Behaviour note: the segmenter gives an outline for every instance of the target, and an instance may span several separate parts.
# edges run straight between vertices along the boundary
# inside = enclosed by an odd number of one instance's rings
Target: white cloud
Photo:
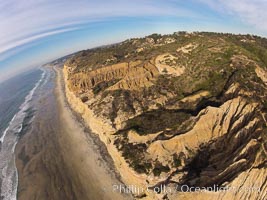
[[[43,33],[28,37],[24,39],[19,40],[12,43],[8,44],[1,48],[0,49],[0,54],[5,52],[9,50],[18,46],[20,46],[29,43],[38,39],[40,39],[49,36],[61,33],[72,31],[78,29],[76,28],[68,28],[64,29],[53,31]],[[1,60],[1,55],[0,57],[0,62]]]
[[[230,15],[233,17],[238,17],[244,24],[251,25],[255,28],[262,31],[266,32],[267,30],[267,1],[265,0],[199,0],[199,1],[208,5],[213,9],[223,14]]]
[[[23,49],[22,46],[48,36],[74,30],[83,26],[83,24],[93,22],[99,20],[106,20],[114,17],[137,16],[179,16],[187,18],[201,18],[205,13],[199,12],[192,4],[201,2],[209,6],[217,12],[235,17],[238,16],[245,24],[249,24],[260,30],[267,31],[267,5],[267,0],[199,0],[195,1],[173,0],[136,0],[132,1],[120,0],[2,0],[0,3],[0,61],[8,57],[13,55]],[[188,4],[193,6],[183,6],[183,4]],[[15,47],[21,47],[18,49]]]
[[[232,10],[232,14],[237,13],[243,21],[253,25],[257,28],[261,29],[262,30],[267,31],[267,11],[266,13],[267,7],[267,1],[265,0],[230,0],[225,0],[224,2],[225,6]]]
[[[127,16],[173,15],[186,16],[191,16],[195,14],[185,9],[175,8],[167,4],[165,4],[163,0],[137,0],[133,1],[117,0],[100,0],[96,1],[92,0],[77,0],[73,1],[69,0],[9,0],[0,2],[0,54],[9,55],[5,52],[10,51],[14,48],[51,35],[73,30],[82,23],[90,21],[107,19],[112,17]]]

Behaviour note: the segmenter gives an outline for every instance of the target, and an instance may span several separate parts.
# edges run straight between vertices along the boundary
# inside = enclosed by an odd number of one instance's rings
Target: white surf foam
[[[8,127],[7,127],[3,133],[3,134],[0,139],[0,142],[3,143],[5,135],[7,134],[7,132],[9,129],[11,125],[15,119],[17,114],[15,114],[12,119],[9,123]]]
[[[14,153],[16,144],[17,144],[18,138],[17,134],[21,132],[23,127],[23,121],[27,114],[27,110],[31,107],[31,101],[36,90],[38,88],[45,77],[46,71],[42,69],[43,72],[39,80],[25,98],[25,100],[19,108],[18,113],[14,115],[7,128],[0,139],[2,143],[0,154],[0,168],[2,172],[0,177],[2,180],[1,190],[1,194],[0,194],[3,198],[3,200],[16,200],[17,194],[18,174],[15,163],[15,157]]]

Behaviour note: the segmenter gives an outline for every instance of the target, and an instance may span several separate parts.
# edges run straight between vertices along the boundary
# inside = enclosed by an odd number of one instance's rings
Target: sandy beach
[[[35,117],[30,130],[20,138],[16,148],[16,163],[19,175],[18,196],[18,200],[45,200],[49,199],[54,200],[60,200],[77,199],[81,200],[120,199],[132,199],[131,197],[113,191],[113,185],[120,185],[119,177],[112,166],[112,161],[105,148],[94,134],[89,132],[76,116],[72,112],[66,102],[65,97],[61,69],[57,68],[50,68],[50,73],[52,73],[51,79],[44,88],[41,96],[36,104],[37,109]]]

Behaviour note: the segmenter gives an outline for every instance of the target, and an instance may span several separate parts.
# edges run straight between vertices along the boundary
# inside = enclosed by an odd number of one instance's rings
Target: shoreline
[[[85,121],[80,114],[74,111],[71,106],[67,100],[65,89],[65,84],[63,78],[63,74],[62,69],[54,69],[57,71],[57,75],[59,72],[61,77],[58,84],[59,85],[60,84],[61,85],[61,89],[63,92],[64,99],[64,103],[68,108],[71,112],[71,113],[75,118],[79,124],[81,124],[84,130],[85,136],[89,139],[93,139],[92,143],[93,142],[95,146],[95,147],[100,154],[103,159],[103,160],[107,165],[108,169],[112,171],[115,175],[119,182],[120,181],[122,185],[123,183],[121,177],[114,164],[114,162],[112,158],[108,152],[106,145],[103,143],[97,134],[92,132],[92,131],[88,125]]]
[[[101,140],[98,135],[94,133],[86,123],[82,117],[81,115],[73,110],[71,106],[67,100],[65,89],[65,83],[63,73],[63,68],[59,69],[60,68],[56,67],[53,69],[56,71],[57,75],[57,87],[62,87],[58,90],[62,93],[58,96],[63,97],[63,101],[62,101],[65,107],[67,107],[72,116],[82,131],[85,137],[85,139],[89,144],[90,147],[95,151],[96,155],[100,161],[100,165],[108,172],[108,176],[111,176],[114,181],[115,181],[114,184],[124,185],[124,184],[119,173],[116,168],[113,160],[109,153],[105,144]],[[112,192],[112,186],[110,183],[110,188],[105,188],[105,190],[110,190],[108,191]],[[129,199],[133,198],[127,194],[126,195]],[[123,195],[122,194],[123,198],[125,198],[125,195]],[[108,197],[109,200],[109,198],[113,199],[114,198]],[[111,193],[108,195],[112,196]],[[121,196],[122,195],[120,193],[119,196]]]
[[[36,90],[41,84],[44,79],[45,71],[40,69],[32,70],[32,73],[28,73],[27,76],[20,75],[12,84],[10,83],[6,85],[8,91],[11,87],[11,93],[15,95],[10,98],[10,103],[2,105],[8,108],[10,112],[8,116],[11,119],[5,122],[7,122],[2,135],[0,139],[0,149],[1,153],[0,157],[1,163],[0,192],[1,196],[0,199],[17,199],[18,177],[18,173],[15,161],[16,161],[15,150],[20,136],[19,135],[23,133],[32,117],[31,112],[31,102]],[[21,85],[17,86],[21,82],[19,81],[24,79],[28,79],[28,83],[27,81]],[[12,86],[16,86],[16,90],[12,92]],[[15,92],[24,89],[19,93]],[[9,109],[10,106],[13,109]],[[29,84],[31,85],[24,85]]]
[[[102,147],[104,146],[99,144],[95,137],[87,133],[88,131],[72,112],[70,108],[66,103],[62,81],[62,76],[60,73],[60,69],[50,68],[52,74],[53,89],[50,88],[50,94],[45,94],[39,99],[36,117],[32,124],[32,130],[20,138],[16,148],[16,163],[19,173],[18,200],[39,199],[108,199],[131,199],[129,195],[117,193],[112,191],[112,185],[117,184],[123,184],[118,179],[118,175],[112,166],[107,155]]]

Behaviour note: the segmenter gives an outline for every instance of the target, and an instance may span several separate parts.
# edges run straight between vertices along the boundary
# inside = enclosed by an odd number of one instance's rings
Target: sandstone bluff
[[[90,128],[105,144],[124,183],[128,185],[134,185],[152,189],[161,186],[173,189],[177,192],[165,194],[163,190],[156,193],[145,191],[140,194],[133,194],[136,198],[145,199],[209,199],[266,199],[267,187],[266,181],[267,177],[266,163],[267,139],[266,116],[267,106],[266,91],[267,77],[267,40],[256,36],[197,32],[193,33],[177,32],[170,35],[161,35],[155,34],[142,38],[134,38],[114,45],[78,52],[64,64],[64,73],[67,99],[74,110],[79,113]],[[183,184],[194,188],[212,186],[238,188],[238,192],[200,191],[184,192],[180,190]],[[249,188],[259,188],[256,192]]]

